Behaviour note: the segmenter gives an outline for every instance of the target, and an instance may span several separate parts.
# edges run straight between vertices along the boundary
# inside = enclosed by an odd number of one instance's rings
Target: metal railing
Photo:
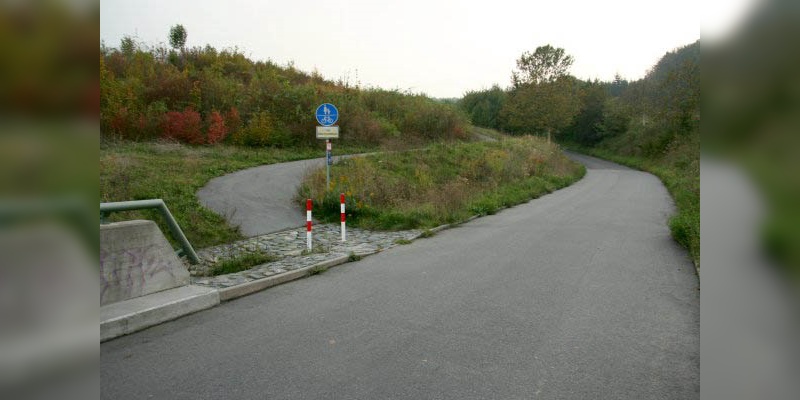
[[[147,209],[158,209],[164,218],[173,236],[181,246],[182,250],[177,252],[179,256],[185,254],[192,264],[199,264],[199,259],[196,253],[171,213],[162,199],[150,199],[148,200],[127,201],[121,202],[100,203],[100,217],[101,223],[105,223],[105,218],[112,212],[116,212]]]

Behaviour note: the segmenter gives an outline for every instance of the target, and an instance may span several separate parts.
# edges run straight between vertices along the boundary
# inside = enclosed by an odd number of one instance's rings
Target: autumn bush
[[[241,127],[242,123],[241,118],[238,111],[235,107],[232,107],[225,113],[224,118],[226,127],[228,128],[229,134],[235,134]]]
[[[181,112],[172,111],[166,113],[166,117],[164,122],[163,135],[164,138],[172,139],[189,144],[201,144],[205,142],[202,132],[202,122],[200,114],[191,108],[188,108]]]
[[[232,138],[232,143],[240,145],[258,147],[266,146],[279,147],[288,147],[293,144],[293,139],[288,129],[279,122],[268,111],[262,111],[252,118],[246,126],[235,133]]]
[[[328,81],[318,74],[308,74],[290,65],[280,66],[270,61],[252,61],[235,49],[216,50],[212,46],[187,48],[179,55],[167,48],[156,46],[146,48],[130,39],[117,49],[101,46],[100,67],[101,93],[101,131],[103,135],[139,141],[167,138],[190,144],[211,144],[223,141],[247,146],[310,147],[318,144],[314,132],[316,122],[313,113],[318,104],[329,102],[339,106],[341,134],[339,141],[345,144],[379,146],[389,143],[416,143],[465,138],[467,119],[461,110],[421,94],[354,86],[348,83]]]
[[[227,136],[229,131],[222,116],[217,111],[213,111],[207,118],[207,126],[208,124],[206,142],[209,144],[213,144],[221,142]]]
[[[166,111],[162,108],[163,103],[155,103],[148,106],[147,110],[143,112],[123,107],[117,110],[112,116],[107,123],[108,131],[115,137],[131,140],[152,140],[160,137],[165,118]]]

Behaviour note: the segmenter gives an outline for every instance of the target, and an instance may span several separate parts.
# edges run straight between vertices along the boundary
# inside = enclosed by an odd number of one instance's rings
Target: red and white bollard
[[[342,192],[342,194],[340,194],[340,200],[341,222],[341,241],[344,242],[346,241],[346,227],[345,204],[345,196]]]
[[[308,250],[312,250],[312,199],[307,199],[306,207],[308,212],[306,213],[307,219],[306,224],[307,230],[307,246]]]

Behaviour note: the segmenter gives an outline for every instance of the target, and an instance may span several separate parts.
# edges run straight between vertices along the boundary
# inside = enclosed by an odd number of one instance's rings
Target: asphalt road
[[[488,399],[699,399],[699,281],[687,253],[673,242],[665,223],[673,208],[667,192],[656,177],[592,158],[575,155],[589,167],[585,178],[572,186],[526,204],[466,224],[310,278],[283,285],[101,345],[101,394],[107,399]]]
[[[238,226],[243,236],[250,237],[305,225],[305,212],[292,200],[302,179],[308,172],[325,165],[325,158],[315,159],[268,165],[247,169],[213,179],[197,192],[197,196],[202,205],[225,217],[231,225]]]

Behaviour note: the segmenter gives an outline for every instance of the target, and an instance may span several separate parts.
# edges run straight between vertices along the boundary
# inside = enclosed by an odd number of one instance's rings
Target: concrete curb
[[[101,342],[125,335],[190,314],[216,306],[220,303],[218,291],[213,289],[199,286],[189,285],[181,287],[162,291],[120,302],[110,304],[100,307],[100,338]]]
[[[308,276],[312,270],[322,268],[328,268],[348,262],[349,256],[345,255],[309,266],[278,275],[260,279],[243,284],[222,289],[218,289],[220,301],[226,301],[254,293],[268,288]]]
[[[438,233],[444,230],[456,227],[463,224],[470,222],[478,218],[484,217],[481,215],[474,215],[462,221],[448,224],[441,225],[427,230],[432,233]],[[421,238],[424,233],[421,233],[413,239],[415,240]],[[509,207],[503,207],[496,210],[497,213]]]

